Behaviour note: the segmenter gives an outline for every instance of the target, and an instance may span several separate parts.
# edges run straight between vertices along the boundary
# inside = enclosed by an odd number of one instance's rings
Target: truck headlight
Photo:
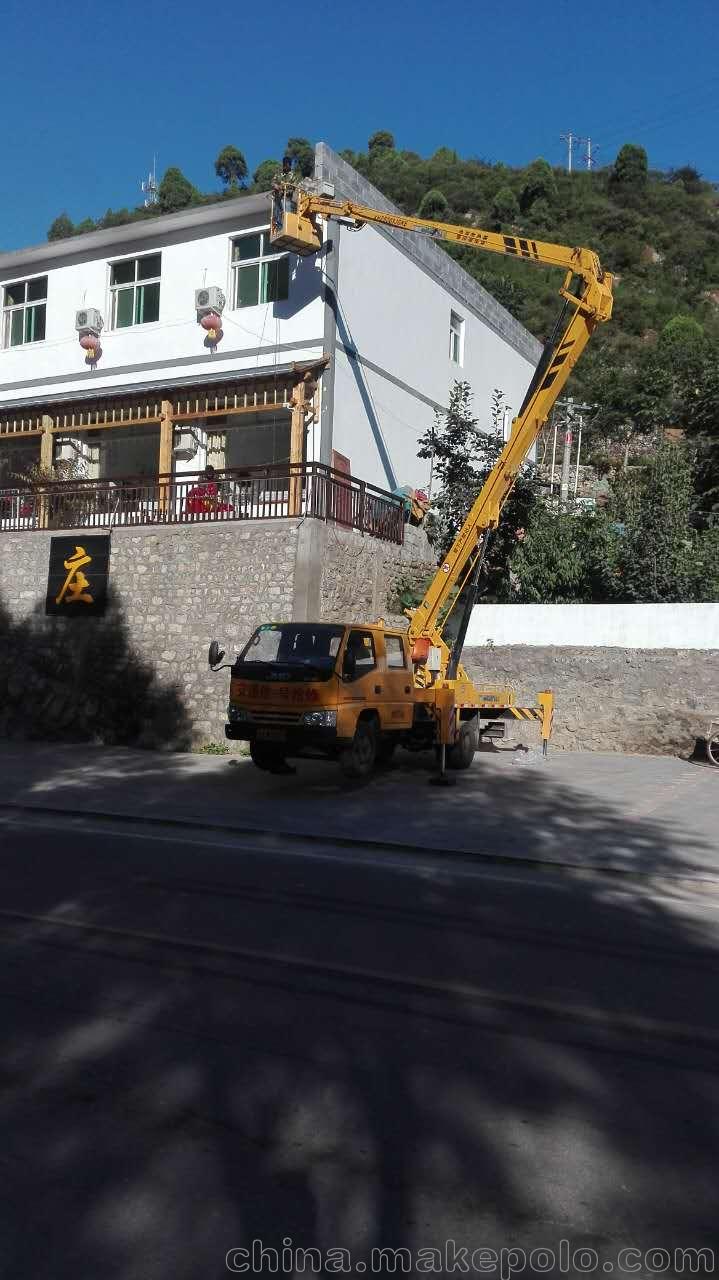
[[[337,712],[334,710],[316,710],[303,713],[301,724],[311,727],[320,727],[335,728],[337,720]]]
[[[235,722],[248,721],[252,719],[251,715],[246,709],[234,705],[230,703],[227,709],[227,717],[230,722]]]

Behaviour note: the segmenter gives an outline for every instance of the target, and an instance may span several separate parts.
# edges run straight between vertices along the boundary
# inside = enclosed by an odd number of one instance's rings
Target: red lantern
[[[222,322],[221,317],[217,312],[209,312],[201,317],[200,324],[206,332],[205,347],[206,345],[213,353],[217,345],[222,339],[224,335],[221,326]]]
[[[86,352],[85,362],[92,368],[95,367],[102,354],[99,336],[88,333],[85,333],[80,336],[79,341],[81,346]]]
[[[216,312],[210,312],[202,316],[200,323],[203,328],[210,334],[214,336],[221,330],[221,318]]]

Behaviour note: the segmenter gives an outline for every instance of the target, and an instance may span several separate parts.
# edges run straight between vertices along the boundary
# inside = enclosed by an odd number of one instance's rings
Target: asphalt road
[[[572,1275],[592,1272],[640,1275],[686,1273],[672,1253],[678,1248],[719,1249],[716,1215],[719,1108],[719,1016],[717,1005],[719,881],[653,883],[629,870],[611,875],[560,867],[505,866],[423,850],[370,850],[326,840],[240,835],[132,821],[0,812],[2,971],[0,1275],[81,1280],[209,1280],[229,1274],[225,1258],[232,1249],[318,1247],[335,1270],[359,1274],[387,1270],[372,1249],[407,1249],[401,1264],[439,1274]],[[297,1255],[278,1253],[277,1269],[292,1275]]]

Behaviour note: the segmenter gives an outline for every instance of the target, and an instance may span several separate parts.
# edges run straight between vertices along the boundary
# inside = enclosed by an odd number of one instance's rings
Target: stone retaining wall
[[[297,618],[364,621],[383,616],[395,624],[406,624],[387,607],[400,577],[421,583],[432,569],[431,552],[422,531],[408,527],[406,546],[397,547],[314,520],[280,520],[244,524],[125,529],[113,531],[110,574],[111,602],[105,618],[74,620],[44,616],[50,533],[0,535],[0,735],[171,745],[222,742],[229,674],[210,675],[206,663],[207,644],[215,636],[233,653],[261,620]],[[557,702],[553,743],[557,748],[689,755],[711,714],[719,715],[719,651],[508,646],[467,648],[464,663],[479,684],[514,687],[518,701],[532,703],[539,690],[553,687]],[[517,724],[512,737],[531,743],[537,740],[536,726]]]
[[[101,741],[180,746],[223,741],[229,672],[211,675],[205,662],[209,640],[217,637],[230,654],[237,652],[259,621],[313,618],[372,619],[386,612],[386,594],[399,569],[418,564],[427,542],[412,528],[404,548],[311,520],[270,520],[262,522],[116,529],[111,534],[110,603],[104,618],[46,618],[44,611],[51,533],[0,534],[0,736]]]
[[[517,702],[532,705],[538,692],[549,687],[555,691],[556,707],[552,747],[563,749],[611,751],[689,756],[711,715],[719,715],[719,651],[675,650],[648,651],[611,648],[572,648],[511,646],[491,648],[467,648],[463,660],[472,677],[483,686],[514,687]],[[533,745],[539,740],[537,727],[518,722],[511,729],[511,740]]]

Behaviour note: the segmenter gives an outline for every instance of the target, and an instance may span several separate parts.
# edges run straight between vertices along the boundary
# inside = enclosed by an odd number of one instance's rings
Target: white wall
[[[634,604],[514,605],[484,604],[475,606],[466,638],[466,646],[485,646],[490,639],[496,646],[513,645],[572,647],[614,647],[644,649],[719,649],[719,604],[682,604]],[[719,687],[716,704],[719,709]]]
[[[0,401],[7,407],[17,400],[48,399],[63,394],[120,387],[129,383],[156,382],[177,377],[176,360],[188,360],[181,368],[182,376],[237,372],[321,355],[324,314],[320,293],[320,272],[315,259],[294,259],[288,301],[231,310],[230,244],[232,236],[267,226],[264,214],[223,225],[221,231],[211,224],[206,233],[179,241],[177,231],[163,236],[158,226],[147,222],[147,239],[124,244],[120,228],[116,240],[88,261],[84,238],[64,243],[67,247],[63,265],[23,268],[22,255],[6,255],[16,260],[11,267],[1,264],[0,283],[48,274],[46,340],[0,351]],[[75,310],[84,305],[98,307],[108,327],[110,318],[110,260],[161,251],[160,321],[102,333],[103,356],[94,373],[88,373],[74,327]],[[214,358],[203,346],[204,332],[196,323],[193,291],[204,284],[218,284],[229,298],[223,319],[224,338]],[[292,352],[273,354],[276,344],[298,344]],[[261,355],[245,353],[259,347],[268,349]],[[69,253],[78,260],[66,261]]]
[[[474,411],[482,428],[489,429],[492,390],[500,387],[516,413],[533,373],[533,365],[375,228],[368,225],[356,234],[342,230],[339,243],[338,302],[348,339],[361,356],[437,404],[446,406],[454,379],[468,380],[474,392]],[[433,408],[374,371],[362,368],[398,483],[422,487],[428,482],[429,464],[417,460],[417,439],[434,420]],[[339,348],[336,366],[333,447],[352,459],[353,466],[363,477],[387,488],[388,478],[366,417],[353,364]],[[464,361],[461,367],[449,360],[450,311],[464,319]],[[343,341],[342,326],[338,322],[338,342]],[[366,461],[355,463],[364,454]]]

